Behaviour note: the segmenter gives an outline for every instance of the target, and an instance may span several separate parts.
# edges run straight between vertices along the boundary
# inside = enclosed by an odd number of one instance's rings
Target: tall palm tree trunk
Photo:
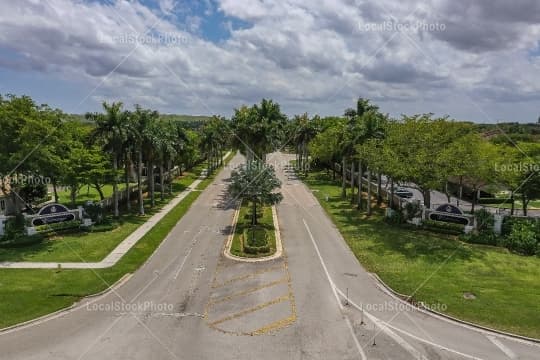
[[[174,177],[171,172],[172,170],[172,162],[169,158],[167,165],[167,169],[169,185],[168,190],[169,195],[172,195],[172,190]]]
[[[58,203],[59,199],[57,188],[57,181],[54,177],[52,180],[52,184],[54,197],[54,202],[57,203]]]
[[[148,180],[150,196],[150,203],[151,207],[155,207],[155,187],[154,170],[154,166],[153,161],[149,161],[148,164],[148,175],[149,179]]]
[[[129,175],[131,168],[131,155],[129,151],[126,154],[125,173],[126,197],[126,207],[128,212],[131,212],[131,201],[130,180],[130,173]]]
[[[355,168],[354,161],[351,161],[351,198],[351,204],[354,203],[355,187],[354,172]]]
[[[368,177],[367,192],[367,214],[368,216],[372,214],[371,199],[371,192],[372,192],[371,188],[372,188],[371,184],[372,176],[372,172],[370,168],[368,166],[367,173]]]
[[[160,198],[162,202],[164,199],[164,170],[163,161],[160,161],[160,166],[159,170],[160,174]]]
[[[377,205],[379,208],[382,202],[382,175],[380,171],[380,169],[377,174]]]
[[[116,153],[114,153],[113,156],[113,198],[114,216],[119,218],[119,214],[118,183],[117,173],[118,169],[118,158]]]
[[[138,154],[138,160],[137,179],[138,193],[138,197],[139,215],[145,215],[143,198],[142,177],[143,162],[142,155],[142,149],[139,149]]]
[[[346,162],[344,157],[342,160],[341,168],[342,172],[342,192],[341,196],[344,200],[346,197]]]
[[[358,210],[361,210],[362,208],[362,185],[363,169],[362,162],[363,161],[359,160],[358,165],[358,174],[359,172],[358,179],[358,199],[357,206]]]

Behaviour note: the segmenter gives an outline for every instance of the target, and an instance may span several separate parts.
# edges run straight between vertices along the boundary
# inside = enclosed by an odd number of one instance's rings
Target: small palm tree
[[[281,194],[274,191],[281,186],[280,180],[276,177],[274,168],[259,161],[253,161],[249,164],[241,165],[238,170],[233,171],[231,175],[231,183],[229,186],[229,193],[234,198],[242,198],[250,202],[252,206],[252,220],[251,222],[253,226],[257,225],[257,205],[273,205],[278,203],[284,198]]]

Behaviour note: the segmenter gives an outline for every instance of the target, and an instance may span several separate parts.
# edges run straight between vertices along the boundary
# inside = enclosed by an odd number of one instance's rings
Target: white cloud
[[[309,2],[301,0],[234,0],[204,1],[202,13],[189,13],[186,24],[178,24],[171,14],[177,11],[173,0],[160,0],[156,12],[135,1],[116,1],[114,5],[80,1],[50,0],[43,2],[21,0],[5,3],[0,18],[0,48],[12,56],[0,56],[0,66],[17,71],[50,72],[67,79],[77,77],[93,85],[102,84],[91,99],[119,98],[128,104],[136,102],[168,111],[206,113],[213,112],[230,113],[235,106],[259,101],[261,97],[271,97],[280,102],[288,113],[303,112],[341,113],[358,96],[373,98],[389,111],[397,113],[438,111],[462,117],[477,116],[463,100],[440,102],[450,94],[470,95],[488,107],[490,102],[531,101],[540,99],[540,88],[538,60],[527,57],[527,49],[534,48],[540,31],[535,15],[516,5],[509,9],[502,0],[497,0],[493,6],[482,0],[473,5],[465,0],[389,1],[322,0]],[[230,39],[217,44],[202,39],[201,20],[215,11],[248,22],[250,27],[232,30]],[[431,32],[413,28],[395,36],[392,31],[366,31],[366,24],[380,25],[391,22],[401,24],[444,24],[445,31]],[[528,106],[522,117],[531,115]],[[177,6],[183,8],[189,3],[181,2]],[[528,3],[534,0],[519,0]]]

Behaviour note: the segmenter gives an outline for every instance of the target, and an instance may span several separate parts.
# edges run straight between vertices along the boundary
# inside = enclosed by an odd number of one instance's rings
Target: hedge
[[[36,226],[35,229],[37,232],[43,234],[53,232],[60,230],[62,230],[80,227],[80,223],[81,224],[79,220],[70,220],[72,221],[61,222],[48,224],[44,225]]]
[[[479,204],[510,204],[514,201],[510,198],[481,198],[476,202]]]
[[[270,246],[268,241],[268,237],[267,233],[265,229],[261,227],[248,227],[243,230],[242,243],[244,253],[249,254],[253,254],[266,253],[270,251]]]
[[[464,226],[459,224],[442,222],[438,221],[430,220],[424,220],[422,224],[422,228],[426,230],[442,233],[453,235],[458,235],[463,234],[464,230]]]

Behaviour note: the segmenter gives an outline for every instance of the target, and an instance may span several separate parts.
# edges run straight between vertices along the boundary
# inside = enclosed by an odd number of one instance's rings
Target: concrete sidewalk
[[[144,236],[173,209],[203,181],[202,177],[193,182],[190,186],[173,199],[154,215],[127,237],[110,253],[100,262],[84,262],[83,258],[81,262],[0,262],[0,269],[55,269],[59,268],[68,269],[100,269],[112,267]],[[230,151],[222,157],[224,161],[230,155]]]

